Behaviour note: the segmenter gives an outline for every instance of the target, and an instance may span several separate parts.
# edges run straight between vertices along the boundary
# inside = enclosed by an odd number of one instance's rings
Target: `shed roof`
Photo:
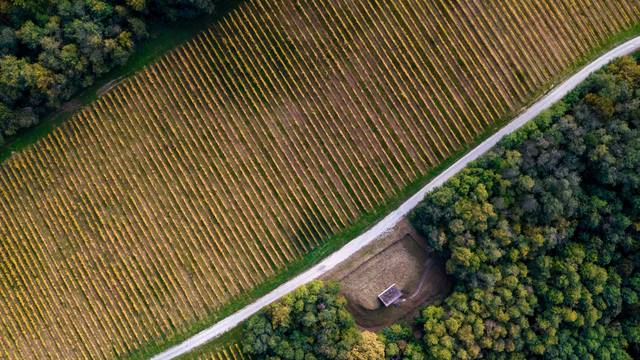
[[[393,304],[402,297],[402,292],[398,288],[395,283],[394,283],[377,296],[386,308],[387,307]]]

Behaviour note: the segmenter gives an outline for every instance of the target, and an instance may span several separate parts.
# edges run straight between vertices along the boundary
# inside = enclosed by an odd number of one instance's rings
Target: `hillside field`
[[[0,359],[29,359],[122,358],[151,344],[161,347],[207,324],[225,308],[361,219],[402,196],[406,187],[424,180],[430,171],[534,99],[578,63],[611,45],[623,32],[638,28],[640,2],[595,0],[532,1],[324,0],[315,1],[251,0],[243,4],[205,32],[122,83],[28,149],[13,155],[0,166]]]

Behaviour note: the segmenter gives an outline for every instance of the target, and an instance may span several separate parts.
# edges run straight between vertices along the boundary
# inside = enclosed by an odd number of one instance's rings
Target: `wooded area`
[[[421,343],[417,342],[410,328],[396,323],[378,334],[368,331],[358,331],[352,316],[346,309],[347,300],[339,293],[339,284],[332,282],[313,281],[289,294],[252,317],[245,323],[242,345],[243,352],[254,359],[341,360],[399,359],[420,360],[425,358]]]
[[[428,195],[412,216],[412,223],[447,260],[447,270],[458,279],[455,291],[441,306],[429,306],[424,311],[425,349],[432,359],[508,358],[591,359],[630,359],[639,356],[640,332],[640,111],[640,67],[633,58],[622,58],[594,75],[562,102],[505,140],[489,153],[436,191]]]
[[[79,90],[93,84],[94,80],[116,66],[123,65],[135,49],[135,44],[148,36],[147,28],[151,21],[171,21],[214,11],[216,0],[35,0],[31,1],[15,0],[0,0],[0,146],[6,137],[14,135],[19,129],[29,127],[38,123],[41,116],[59,107]]]
[[[261,358],[277,358],[288,359],[299,358],[334,359],[346,359],[350,350],[354,348],[360,339],[360,335],[357,331],[352,317],[346,309],[346,299],[338,294],[338,285],[331,283],[325,284],[319,281],[315,281],[297,289],[278,302],[267,307],[264,312],[251,318],[246,324],[245,337],[243,344],[243,351],[247,354]]]

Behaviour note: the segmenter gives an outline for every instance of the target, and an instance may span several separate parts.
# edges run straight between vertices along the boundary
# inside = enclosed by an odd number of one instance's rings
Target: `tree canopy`
[[[414,336],[411,328],[398,324],[393,324],[393,325],[382,330],[381,337],[385,345],[385,359],[393,360],[397,360],[401,359],[406,360],[424,360],[425,356],[421,345]]]
[[[243,351],[255,359],[281,360],[290,359],[301,360],[362,359],[365,354],[379,351],[379,345],[368,335],[364,338],[365,342],[361,343],[361,337],[350,314],[346,309],[346,299],[338,294],[339,289],[337,284],[314,281],[283,297],[280,301],[269,306],[260,313],[250,318],[245,326],[243,340]]]
[[[640,67],[633,58],[625,57],[594,74],[561,102],[503,141],[440,188],[427,196],[411,215],[412,223],[447,261],[447,270],[458,280],[454,293],[440,305],[427,307],[423,314],[427,359],[511,358],[586,359],[630,359],[638,354],[639,335],[640,255]]]
[[[0,0],[0,145],[4,137],[13,135],[17,130],[37,124],[40,115],[58,107],[81,88],[91,85],[97,77],[117,66],[125,63],[134,50],[136,43],[148,35],[147,28],[150,21],[161,19],[171,20],[213,12],[216,0]]]
[[[346,360],[380,360],[385,358],[385,346],[376,333],[368,331],[363,331],[361,334],[361,340],[347,353]]]

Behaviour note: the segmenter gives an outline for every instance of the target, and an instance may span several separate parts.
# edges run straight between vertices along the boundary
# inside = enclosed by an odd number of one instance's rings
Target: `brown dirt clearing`
[[[341,285],[341,292],[349,301],[348,309],[353,315],[358,325],[363,328],[375,331],[402,320],[409,320],[416,316],[424,306],[443,298],[451,291],[452,281],[446,274],[443,261],[434,254],[432,249],[427,246],[426,242],[411,226],[408,221],[404,220],[392,230],[326,275],[324,279],[338,281]],[[386,308],[378,300],[377,296],[394,282],[403,293],[403,301]]]

